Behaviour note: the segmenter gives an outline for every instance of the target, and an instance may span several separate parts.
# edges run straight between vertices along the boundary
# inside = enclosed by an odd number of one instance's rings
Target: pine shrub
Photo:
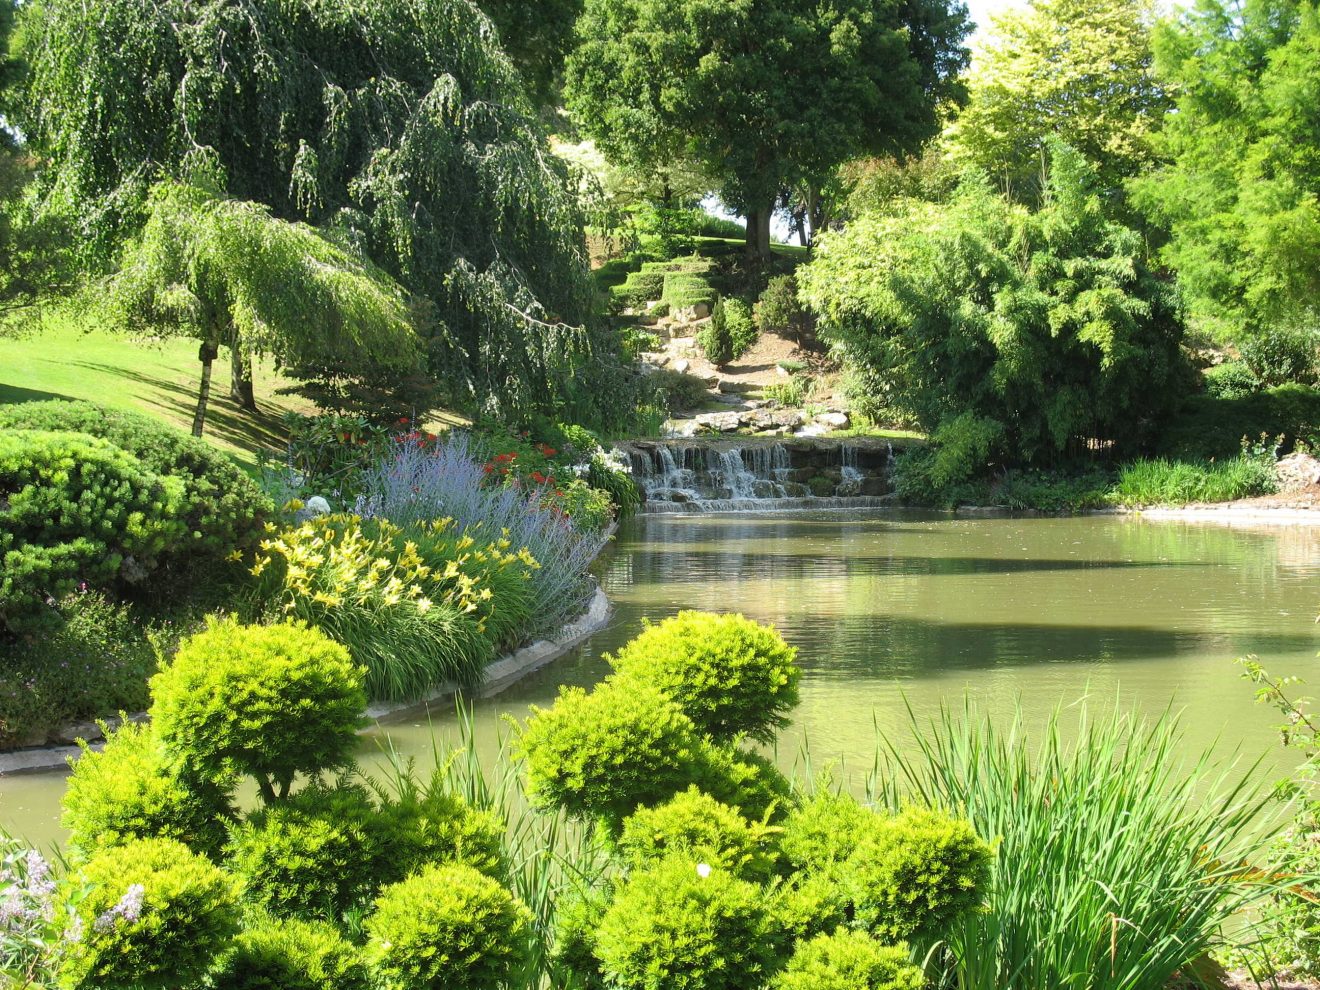
[[[431,865],[408,879],[383,889],[364,925],[369,938],[366,950],[370,970],[380,990],[486,990],[507,984],[526,962],[531,913],[497,882],[465,864]]]
[[[798,947],[785,968],[771,983],[772,990],[921,990],[926,985],[922,970],[911,962],[909,951],[905,945],[884,945],[862,932],[842,929],[834,933],[820,935]]]
[[[250,916],[219,968],[211,975],[211,985],[220,990],[372,990],[360,949],[344,938],[331,924],[297,919]]]
[[[225,785],[244,773],[254,776],[265,800],[276,799],[276,788],[285,795],[297,773],[311,774],[348,765],[357,744],[356,729],[366,702],[361,670],[352,664],[346,649],[319,632],[299,625],[243,626],[232,620],[213,620],[205,630],[183,641],[172,663],[150,681],[154,700],[151,712],[159,737],[172,758],[183,762],[204,778]]]
[[[99,852],[64,880],[68,915],[64,927],[78,932],[62,974],[62,984],[85,990],[176,990],[200,980],[227,948],[239,925],[233,882],[222,870],[173,839],[135,839]]]
[[[743,879],[764,880],[771,874],[774,864],[770,829],[747,819],[734,808],[718,801],[692,786],[663,804],[639,809],[624,822],[618,848],[624,859],[637,868],[674,853],[718,866]]]

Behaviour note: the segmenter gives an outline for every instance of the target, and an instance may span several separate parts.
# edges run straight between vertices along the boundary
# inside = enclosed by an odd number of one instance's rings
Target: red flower
[[[545,483],[548,478],[539,471],[533,471],[531,474],[531,478],[538,483]]]
[[[493,473],[495,467],[491,464],[485,464],[483,469],[486,474]]]
[[[406,417],[401,417],[396,421],[400,425],[406,425],[409,423],[409,419]]]

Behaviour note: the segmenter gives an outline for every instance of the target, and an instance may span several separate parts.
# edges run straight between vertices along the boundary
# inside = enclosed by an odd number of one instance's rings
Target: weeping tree
[[[383,367],[404,374],[417,366],[421,356],[406,296],[400,286],[353,251],[304,224],[277,219],[262,205],[226,198],[203,184],[164,181],[148,194],[144,229],[126,248],[118,272],[97,286],[97,308],[112,325],[131,332],[183,334],[198,339],[201,374],[192,434],[202,436],[208,404],[213,362],[223,344],[240,353],[273,357],[278,363],[349,362],[358,367]]]
[[[110,0],[30,0],[21,8],[17,50],[28,66],[18,127],[46,163],[39,190],[44,208],[76,219],[90,266],[109,266],[144,223],[147,192],[156,181],[186,177],[199,159],[216,164],[227,196],[263,205],[272,219],[332,229],[404,288],[430,316],[424,356],[453,403],[518,417],[561,406],[575,388],[604,408],[621,403],[590,379],[598,368],[611,371],[613,347],[587,325],[592,301],[582,208],[566,164],[552,155],[517,70],[499,46],[499,32],[469,0]]]

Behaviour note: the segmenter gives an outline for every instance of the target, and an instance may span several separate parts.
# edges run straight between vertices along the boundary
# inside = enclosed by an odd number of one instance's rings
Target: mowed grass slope
[[[186,431],[191,429],[201,371],[196,340],[176,339],[149,342],[98,332],[82,332],[74,317],[50,318],[42,329],[16,338],[0,338],[0,404],[58,398],[85,400],[109,406],[144,412],[165,420]],[[245,469],[255,470],[261,449],[280,450],[285,442],[281,417],[286,411],[313,412],[313,405],[295,397],[275,395],[277,389],[290,384],[267,363],[257,366],[254,382],[259,414],[246,413],[229,399],[230,368],[224,354],[213,366],[212,392],[205,428],[206,439],[232,455]]]

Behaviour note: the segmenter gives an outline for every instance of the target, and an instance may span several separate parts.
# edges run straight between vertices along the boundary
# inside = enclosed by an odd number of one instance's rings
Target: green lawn
[[[79,399],[153,414],[187,431],[191,426],[200,374],[196,342],[182,339],[148,343],[102,333],[82,333],[73,320],[51,319],[46,329],[18,339],[0,338],[0,404],[56,398]],[[228,399],[229,367],[223,358],[215,363],[212,393],[205,430],[207,440],[231,453],[246,469],[255,470],[258,450],[283,447],[280,417],[286,410],[311,411],[311,405],[302,400],[273,393],[288,383],[269,366],[258,366],[255,381],[258,415],[245,413]]]

